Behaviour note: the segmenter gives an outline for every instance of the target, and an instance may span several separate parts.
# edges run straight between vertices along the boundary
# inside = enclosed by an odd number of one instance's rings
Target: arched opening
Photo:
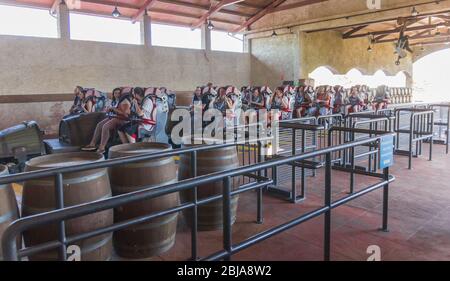
[[[416,61],[413,65],[413,77],[414,99],[418,101],[433,102],[450,101],[450,92],[447,88],[450,80],[450,72],[446,70],[450,69],[450,49],[444,49],[427,55]]]
[[[350,69],[347,73],[343,75],[334,73],[330,69],[330,67],[322,66],[310,73],[309,78],[314,79],[315,81],[315,85],[341,85],[348,88],[357,85],[367,85],[372,88],[375,88],[381,85],[386,85],[390,87],[405,87],[407,78],[404,72],[400,72],[394,76],[388,75],[384,70],[379,70],[372,75],[364,75],[358,68],[354,68]]]
[[[317,68],[314,71],[309,74],[309,78],[314,79],[316,85],[324,85],[328,84],[332,85],[337,84],[335,74],[331,68],[327,66],[321,66]]]

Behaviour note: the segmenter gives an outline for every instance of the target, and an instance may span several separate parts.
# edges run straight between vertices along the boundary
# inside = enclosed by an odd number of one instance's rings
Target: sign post
[[[380,140],[380,152],[379,163],[380,169],[384,169],[392,166],[394,162],[393,154],[394,150],[394,136],[392,135],[388,135],[386,136],[382,136]]]

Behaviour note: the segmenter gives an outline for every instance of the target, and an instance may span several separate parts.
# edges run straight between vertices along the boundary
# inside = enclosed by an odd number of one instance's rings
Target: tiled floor
[[[377,229],[381,226],[382,190],[378,190],[338,208],[332,211],[331,260],[364,260],[368,259],[367,248],[372,245],[380,246],[382,260],[450,260],[450,155],[444,155],[444,146],[434,145],[434,160],[429,162],[425,156],[418,159],[413,159],[413,170],[407,170],[407,157],[395,156],[395,166],[390,170],[397,180],[390,186],[389,209],[389,232],[382,232]],[[287,222],[300,215],[318,208],[323,202],[323,169],[313,178],[307,178],[307,199],[299,204],[295,204],[264,194],[264,224],[256,224],[256,192],[248,192],[240,196],[237,220],[233,227],[233,243],[238,243],[262,231]],[[323,260],[323,215],[246,249],[233,256],[232,260]],[[190,230],[180,215],[175,246],[162,255],[146,260],[188,260],[191,254],[191,243]],[[222,231],[199,232],[199,257],[205,257],[222,249]],[[333,171],[332,187],[334,200],[346,195],[349,183],[349,175],[342,172]],[[356,176],[357,190],[374,182],[372,178]]]
[[[382,190],[376,191],[332,211],[331,260],[366,260],[370,256],[366,252],[369,245],[376,245],[381,248],[381,260],[450,260],[450,155],[444,155],[444,146],[434,145],[434,160],[429,162],[425,156],[413,160],[413,170],[407,170],[407,157],[396,156],[395,165],[390,171],[397,179],[390,187],[389,212],[389,233],[378,231],[381,224]],[[323,203],[323,170],[316,177],[308,179],[307,200],[296,205],[264,194],[264,224],[260,225],[254,223],[256,218],[256,195],[252,192],[244,194],[240,197],[237,221],[233,228],[233,243],[237,243],[262,231],[286,222],[302,214],[315,209]],[[233,256],[233,260],[323,260],[323,215],[242,251]],[[190,232],[181,219],[175,246],[166,253],[158,257],[163,260],[184,260],[190,258]],[[222,235],[220,230],[199,233],[199,256],[204,257],[222,249]],[[349,176],[341,172],[333,171],[333,200],[345,196],[348,189]],[[356,184],[360,189],[374,181],[362,176],[357,176]]]

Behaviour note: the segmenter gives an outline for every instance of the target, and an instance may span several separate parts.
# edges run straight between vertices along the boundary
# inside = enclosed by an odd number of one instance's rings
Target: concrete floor
[[[382,190],[376,191],[332,211],[331,260],[350,260],[365,261],[370,255],[366,253],[368,246],[377,245],[381,250],[381,260],[450,260],[450,172],[450,155],[444,155],[444,146],[434,145],[434,160],[429,162],[425,156],[413,160],[413,170],[407,170],[407,157],[397,156],[391,172],[397,179],[390,187],[389,210],[389,233],[377,230],[381,226]],[[264,195],[264,224],[260,225],[254,223],[256,216],[256,195],[253,191],[240,196],[237,222],[233,228],[233,243],[237,243],[262,231],[286,222],[302,214],[318,208],[323,203],[323,170],[316,177],[308,179],[307,200],[296,205],[268,195]],[[323,215],[249,248],[235,255],[232,259],[241,261],[250,260],[268,261],[289,260],[323,260]],[[185,260],[190,258],[190,231],[181,220],[178,229],[175,246],[167,252],[149,260]],[[222,249],[222,231],[199,232],[199,256],[204,257]],[[348,189],[349,176],[341,172],[333,171],[333,200],[345,196]],[[356,184],[360,189],[374,181],[369,177],[357,176]]]

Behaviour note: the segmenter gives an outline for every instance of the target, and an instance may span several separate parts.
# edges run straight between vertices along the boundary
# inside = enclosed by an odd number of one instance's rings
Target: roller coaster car
[[[63,143],[68,144],[74,146],[83,146],[88,145],[92,137],[97,124],[105,118],[106,118],[106,114],[102,112],[94,112],[92,113],[82,114],[65,118],[61,120],[59,127],[59,140]]]
[[[81,147],[88,145],[92,137],[97,124],[105,118],[106,118],[106,114],[102,112],[92,112],[94,113],[89,113],[71,116],[61,119],[59,127],[59,138],[46,140],[44,141],[47,154],[79,151]]]
[[[0,131],[0,163],[7,164],[12,172],[19,171],[25,162],[32,157],[39,156],[45,153],[43,142],[43,133],[35,121],[26,121],[21,124]],[[16,165],[12,165],[13,162]]]

